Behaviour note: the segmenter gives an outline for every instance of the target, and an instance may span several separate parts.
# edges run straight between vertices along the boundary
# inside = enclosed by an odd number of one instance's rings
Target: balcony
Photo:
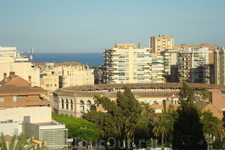
[[[143,68],[150,68],[150,66],[144,65]]]
[[[155,78],[160,78],[158,79],[164,78],[162,76],[158,76]]]
[[[111,52],[111,55],[120,55],[120,53],[115,52]]]

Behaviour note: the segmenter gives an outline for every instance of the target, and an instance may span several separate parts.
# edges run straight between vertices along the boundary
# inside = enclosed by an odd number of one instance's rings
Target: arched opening
[[[89,99],[87,102],[87,110],[90,110],[91,108],[91,101]]]
[[[84,101],[82,99],[80,102],[80,111],[84,111]]]
[[[62,109],[64,109],[64,100],[62,98]]]
[[[67,98],[66,101],[66,109],[68,109],[68,104],[69,106]]]
[[[73,100],[71,100],[71,110],[73,110]]]

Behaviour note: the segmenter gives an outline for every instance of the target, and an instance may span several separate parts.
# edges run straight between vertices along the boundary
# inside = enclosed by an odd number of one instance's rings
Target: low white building
[[[67,149],[67,145],[66,141],[68,134],[64,124],[58,122],[54,120],[52,120],[51,113],[51,108],[49,107],[25,107],[23,108],[13,108],[1,109],[0,112],[0,132],[3,132],[5,136],[6,135],[20,134],[23,133],[28,134],[33,137],[37,140],[44,141],[47,143],[47,149],[51,150],[52,149]]]

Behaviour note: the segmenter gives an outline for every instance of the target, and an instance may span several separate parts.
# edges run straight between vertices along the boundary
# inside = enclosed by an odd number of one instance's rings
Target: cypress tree
[[[203,125],[200,121],[200,114],[198,110],[194,105],[194,90],[189,87],[186,82],[183,82],[183,84],[182,88],[179,93],[179,99],[180,107],[178,107],[177,112],[179,116],[178,117],[174,124],[173,137],[172,142],[172,146],[174,150],[195,150],[193,149],[200,150],[206,150],[207,146],[203,132]]]

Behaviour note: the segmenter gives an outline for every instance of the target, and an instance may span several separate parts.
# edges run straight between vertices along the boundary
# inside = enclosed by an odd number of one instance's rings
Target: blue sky
[[[157,36],[161,34],[165,34],[169,36],[174,36],[175,40],[175,46],[181,43],[194,44],[205,43],[216,44],[221,47],[225,45],[225,0],[191,0],[187,1],[183,0],[115,0],[111,1],[103,0],[0,0],[0,46],[6,47],[11,46],[15,46],[20,51],[28,52],[30,48],[34,48],[36,52],[103,52],[105,48],[110,48],[114,46],[114,43],[132,43],[136,44],[141,42],[143,47],[149,46],[148,39],[152,36]]]

